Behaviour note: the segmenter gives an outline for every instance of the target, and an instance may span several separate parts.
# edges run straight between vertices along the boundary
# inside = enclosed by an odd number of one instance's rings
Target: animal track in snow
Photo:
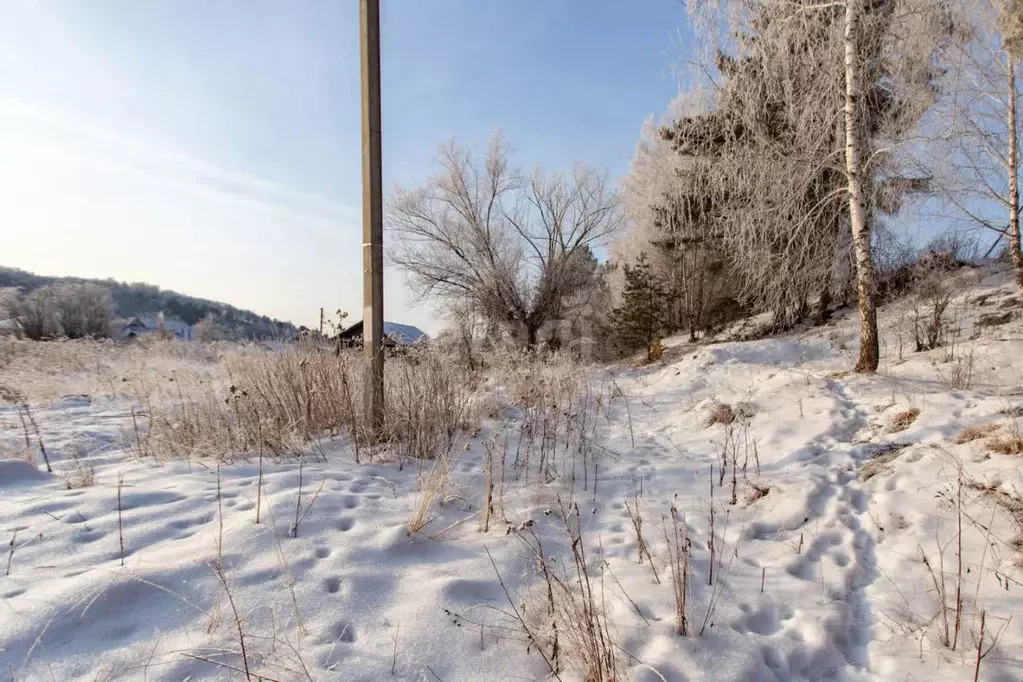
[[[335,642],[354,643],[356,640],[356,632],[352,623],[344,620],[340,620],[335,623],[331,629],[331,634],[330,641]]]
[[[733,624],[732,628],[741,633],[751,632],[764,636],[773,636],[783,628],[783,622],[791,619],[794,615],[792,609],[786,606],[779,608],[769,602],[754,610],[746,604],[739,606],[746,614]]]

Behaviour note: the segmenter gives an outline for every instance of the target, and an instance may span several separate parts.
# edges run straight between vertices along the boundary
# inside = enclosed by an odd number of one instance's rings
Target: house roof
[[[384,336],[390,338],[400,345],[409,345],[423,341],[429,340],[429,336],[414,326],[400,324],[384,321]],[[340,333],[341,339],[352,339],[363,336],[363,322],[359,321],[347,329]]]

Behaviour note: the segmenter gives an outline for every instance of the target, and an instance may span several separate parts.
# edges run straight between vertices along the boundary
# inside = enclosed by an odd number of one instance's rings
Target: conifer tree
[[[665,293],[645,253],[641,253],[634,266],[624,265],[625,284],[620,305],[612,311],[610,318],[612,327],[617,344],[624,352],[632,351],[645,347],[647,351],[647,360],[653,360],[654,343],[664,333],[668,309]]]

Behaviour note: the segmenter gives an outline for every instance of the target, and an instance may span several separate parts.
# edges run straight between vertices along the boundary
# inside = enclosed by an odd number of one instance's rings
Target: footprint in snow
[[[779,608],[770,603],[766,603],[756,610],[744,604],[741,609],[747,614],[736,621],[732,626],[734,630],[743,634],[750,632],[764,636],[773,636],[782,629],[783,623],[794,616],[792,609],[786,606]]]
[[[354,643],[356,640],[356,632],[353,624],[345,620],[341,620],[332,625],[331,632],[330,641],[335,642]]]

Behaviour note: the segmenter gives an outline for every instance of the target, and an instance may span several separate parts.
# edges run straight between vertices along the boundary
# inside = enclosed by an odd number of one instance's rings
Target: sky
[[[46,274],[143,281],[191,295],[219,300],[298,324],[317,324],[320,308],[350,310],[349,323],[361,317],[361,168],[358,15],[357,0],[11,0],[0,3],[0,265]],[[432,173],[437,146],[452,136],[465,145],[481,145],[500,126],[521,166],[568,167],[577,160],[600,164],[618,178],[626,173],[645,117],[663,112],[678,90],[676,71],[690,42],[681,0],[427,0],[382,0],[383,188],[418,185]],[[433,305],[412,300],[400,272],[388,272],[385,281],[385,317],[436,333],[443,326]]]

